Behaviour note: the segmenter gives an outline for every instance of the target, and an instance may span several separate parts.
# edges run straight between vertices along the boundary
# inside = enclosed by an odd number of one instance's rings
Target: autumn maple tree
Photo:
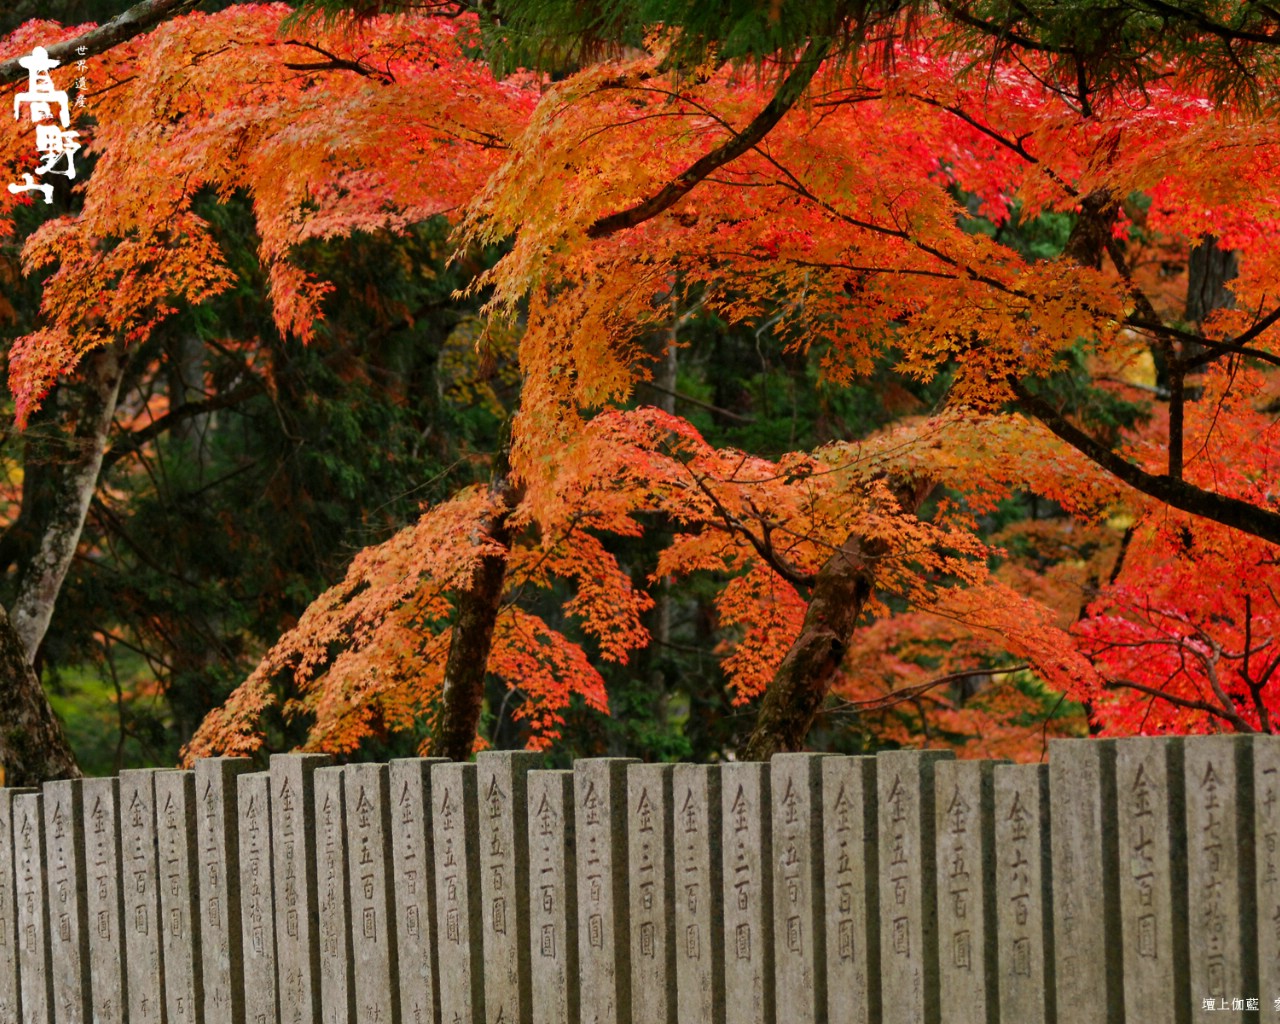
[[[1031,678],[1085,705],[1095,729],[1270,729],[1275,710],[1277,367],[1276,126],[1271,89],[1279,27],[1265,8],[1135,7],[1125,21],[1103,26],[1092,4],[1042,5],[1012,14],[980,3],[931,6],[759,5],[734,26],[707,21],[707,5],[673,3],[580,25],[571,11],[510,4],[468,13],[464,5],[300,21],[279,5],[179,17],[97,54],[91,150],[97,160],[76,213],[44,223],[23,245],[29,272],[45,271],[45,325],[13,345],[9,380],[22,422],[60,379],[137,344],[180,304],[198,303],[230,286],[231,272],[192,202],[200,189],[250,194],[278,330],[306,340],[324,313],[329,284],[299,268],[294,254],[308,240],[450,217],[459,254],[497,245],[502,257],[472,283],[490,321],[479,350],[518,336],[521,399],[491,481],[431,507],[389,542],[364,550],[195,736],[187,755],[257,749],[264,710],[281,702],[310,722],[310,746],[350,752],[369,730],[431,722],[430,750],[461,758],[475,745],[486,673],[516,692],[532,746],[555,742],[574,698],[603,711],[606,687],[590,654],[619,664],[650,641],[644,619],[658,583],[697,575],[715,586],[725,676],[735,701],[759,705],[742,757],[800,748],[832,697],[845,701],[884,743],[949,737],[975,751],[1028,754],[1043,732]],[[887,361],[908,382],[946,381],[939,407],[809,451],[754,453],[712,443],[685,418],[632,401],[654,366],[644,342],[687,310],[773,336],[818,365],[826,386],[848,386]],[[672,530],[647,581],[634,579],[614,545],[663,523]],[[1067,225],[1052,252],[1019,246],[1020,231],[1049,217]],[[76,33],[33,22],[6,41],[6,54]],[[995,526],[1001,508],[1027,494],[1053,512]],[[1193,294],[1218,267],[1213,300],[1188,308],[1186,267],[1194,250]],[[25,137],[14,127],[2,143],[7,168],[21,164]],[[539,56],[558,63],[559,81],[511,67]],[[534,611],[535,592],[556,594],[557,615]]]

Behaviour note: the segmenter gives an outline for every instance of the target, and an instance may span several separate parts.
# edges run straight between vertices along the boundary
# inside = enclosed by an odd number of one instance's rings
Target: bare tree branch
[[[902,703],[913,701],[936,688],[984,676],[1008,675],[1027,670],[1031,667],[1028,662],[1002,668],[974,669],[948,674],[923,683],[901,688],[883,696],[861,700],[844,700],[831,710],[838,711],[849,709],[874,712],[884,710]]]
[[[1143,693],[1176,706],[1191,710],[1202,711],[1228,722],[1237,732],[1256,732],[1253,728],[1236,714],[1230,713],[1219,707],[1206,701],[1183,698],[1156,688],[1129,680],[1115,680],[1105,684],[1107,689],[1128,689]]]
[[[115,18],[75,38],[46,47],[49,56],[66,64],[84,56],[92,56],[105,52],[118,44],[145,33],[171,18],[194,9],[200,0],[143,0]],[[27,78],[28,71],[18,63],[19,57],[0,62],[0,86]],[[83,46],[85,54],[78,52]]]

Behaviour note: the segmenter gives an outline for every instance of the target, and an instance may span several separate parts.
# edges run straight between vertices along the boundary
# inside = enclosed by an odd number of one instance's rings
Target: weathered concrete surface
[[[828,1018],[830,1024],[869,1024],[880,1019],[880,946],[876,759],[872,757],[828,757],[821,762],[824,830],[824,876]]]
[[[878,755],[879,833],[881,972],[884,1024],[933,1024],[940,1019],[936,900],[936,872],[926,867],[933,864],[935,845],[935,790],[934,769],[938,762],[953,757],[949,751],[892,751]]]
[[[534,1024],[575,1024],[579,1021],[580,987],[576,868],[576,840],[574,810],[574,773],[570,771],[532,771],[527,777],[530,872],[529,888],[531,941],[534,948],[531,960],[531,1019]]]
[[[243,997],[238,845],[235,839],[237,818],[237,776],[251,769],[249,758],[204,758],[194,765],[197,806],[197,835],[199,894],[199,920],[204,996],[204,1024],[244,1024]]]
[[[723,857],[721,834],[721,767],[677,764],[673,774],[673,837],[675,897],[675,934],[678,1018],[681,1024],[721,1024],[725,1014]]]

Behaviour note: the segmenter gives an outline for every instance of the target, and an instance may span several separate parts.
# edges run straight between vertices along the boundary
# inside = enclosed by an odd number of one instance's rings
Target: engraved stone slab
[[[995,1024],[998,1004],[998,979],[996,938],[993,815],[993,762],[987,761],[940,762],[935,768],[935,817],[941,1019],[948,1024]]]
[[[83,822],[83,784],[79,779],[46,783],[43,788],[45,824],[51,960],[54,966],[54,1016],[58,1024],[82,1024],[89,1018],[88,995],[90,984],[86,915],[86,879]]]
[[[197,761],[194,767],[197,804],[197,845],[200,913],[199,917],[205,1024],[240,1024],[244,1020],[238,846],[235,841],[237,822],[237,776],[249,770],[252,763],[249,758],[211,758]]]
[[[891,751],[878,755],[879,890],[881,913],[881,975],[883,991],[883,1018],[886,1024],[931,1024],[939,1019],[939,993],[936,903],[936,873],[934,865],[935,802],[934,769],[939,761],[953,757],[950,751]]]
[[[1056,1019],[1056,996],[1054,980],[1054,942],[1052,922],[1049,822],[1049,771],[1047,765],[997,765],[994,770],[996,885],[1000,1020],[1040,1024]]]
[[[675,934],[678,1020],[683,1024],[723,1024],[725,1011],[723,921],[723,871],[721,841],[721,767],[677,764],[673,773],[673,869],[675,889]]]
[[[1269,993],[1280,993],[1280,737],[1258,735],[1253,742],[1254,808],[1257,841],[1256,856],[1259,963],[1259,992],[1264,996]],[[4,807],[0,803],[0,816]]]
[[[627,943],[629,935],[627,887],[626,768],[634,759],[614,758],[583,759],[575,763],[575,827],[579,845],[577,863],[579,955],[582,974],[587,981],[581,992],[583,1020],[598,1024],[630,1024],[631,998]]]
[[[1120,936],[1114,764],[1114,742],[1104,740],[1049,740],[1052,863],[1055,946],[1059,954],[1056,972],[1056,1003],[1060,1024],[1093,1024],[1101,1017],[1120,1018],[1123,1013]]]
[[[627,772],[627,798],[632,1014],[633,1024],[676,1024],[677,1013],[672,840],[672,796],[673,766],[664,764],[631,765]]]
[[[530,862],[531,1016],[532,1024],[576,1024],[579,1020],[578,924],[575,852],[573,771],[532,771],[526,776]]]
[[[773,890],[771,829],[766,826],[770,813],[770,773],[768,764],[743,762],[724,765],[721,770],[721,800],[723,831],[723,887],[726,1020],[734,1024],[773,1024],[775,1007],[772,911]]]
[[[358,1020],[365,1024],[394,1024],[399,1021],[399,990],[396,981],[398,973],[393,908],[388,769],[386,764],[356,764],[343,768],[343,790],[348,832],[348,872],[351,907],[353,962],[353,985]]]
[[[19,954],[19,937],[15,881],[16,874],[15,863],[13,800],[18,794],[35,792],[35,790],[0,787],[0,1024],[18,1024],[20,1019]]]
[[[127,1020],[132,1024],[165,1024],[162,943],[159,913],[159,883],[155,807],[155,778],[158,772],[146,769],[122,771],[119,776],[121,808],[121,852],[124,888],[126,988],[128,1003]]]
[[[1119,877],[1126,1013],[1132,1021],[1148,1017],[1175,1022],[1188,1021],[1192,1006],[1188,985],[1185,822],[1183,812],[1182,742],[1164,737],[1129,738],[1116,746],[1116,772],[1119,836]]]
[[[430,766],[444,759],[406,758],[390,762],[389,779],[392,807],[392,847],[397,906],[396,925],[402,1018],[406,1024],[434,1024],[439,1015],[438,982],[436,971],[436,920],[434,874],[434,833],[427,825],[430,805]]]
[[[53,1006],[52,968],[50,960],[45,875],[45,848],[41,795],[33,792],[25,792],[13,798],[13,822],[15,853],[15,884],[16,888],[21,1011],[24,1024],[47,1024],[52,1020]]]
[[[477,769],[474,764],[442,763],[431,767],[432,826],[435,836],[435,867],[441,1020],[446,1024],[480,1024],[484,1019],[482,955],[481,891],[479,881],[478,819],[477,812]]]
[[[197,892],[195,779],[192,771],[159,772],[155,779],[161,928],[165,969],[165,1000],[169,1024],[201,1024],[203,1013],[203,993]]]
[[[267,772],[241,774],[236,780],[237,794],[238,855],[241,909],[241,950],[243,958],[244,1010],[246,1024],[278,1024],[279,1020],[272,869],[271,778]]]
[[[813,1024],[825,1017],[827,1005],[826,979],[825,917],[822,903],[823,847],[821,785],[821,754],[776,754],[771,762],[773,881],[773,911],[776,1005],[785,1008],[788,1019],[799,1024]]]
[[[123,928],[124,912],[119,821],[119,783],[115,778],[85,779],[83,786],[83,824],[86,840],[86,916],[88,928],[89,963],[92,985],[90,1014],[95,1024],[121,1024],[127,1007],[125,983]]]
[[[357,1018],[352,970],[353,956],[348,897],[347,844],[347,826],[344,803],[343,767],[323,767],[316,770],[313,779],[316,827],[318,898],[318,926],[320,949],[320,990],[323,1024],[352,1024]]]
[[[277,754],[270,757],[273,875],[275,895],[276,952],[280,984],[279,995],[280,1017],[283,1024],[309,1024],[320,1019],[319,992],[319,957],[312,782],[315,769],[331,762],[327,755],[305,754]]]
[[[875,757],[827,757],[821,761],[824,832],[824,874],[828,1016],[829,1024],[869,1024],[880,1019],[880,950],[876,799],[876,761]]]
[[[489,1024],[529,1019],[531,998],[529,917],[527,899],[529,879],[526,773],[543,761],[541,754],[522,751],[486,751],[477,755],[479,811],[481,834],[480,852],[483,929],[485,1004]]]
[[[1197,1009],[1213,998],[1216,1008],[1231,1009],[1233,999],[1258,992],[1253,849],[1251,744],[1247,736],[1191,736],[1183,739],[1185,763],[1188,893],[1192,914],[1189,944],[1189,970],[1192,1005]]]

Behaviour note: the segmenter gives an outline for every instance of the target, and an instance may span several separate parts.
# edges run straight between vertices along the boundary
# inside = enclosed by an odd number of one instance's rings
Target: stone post
[[[675,921],[676,968],[678,1017],[680,1024],[723,1024],[725,1011],[723,922],[724,908],[721,814],[721,768],[715,765],[676,764],[673,772]]]
[[[1181,740],[1164,737],[1135,737],[1116,744],[1120,908],[1123,946],[1124,992],[1127,1019],[1136,1022],[1148,1017],[1177,1024],[1189,1021],[1192,1009],[1188,972],[1188,933],[1184,785]]]
[[[827,1014],[825,919],[822,886],[824,876],[821,784],[823,755],[798,753],[774,755],[770,765],[772,802],[773,900],[773,941],[775,953],[775,996],[778,1006],[794,1024],[818,1024]]]
[[[395,900],[391,859],[388,766],[384,764],[353,764],[343,769],[344,803],[347,811],[349,892],[351,900],[353,986],[355,994],[356,1018],[362,1024],[400,1024],[397,951],[395,943]]]
[[[277,754],[270,757],[273,873],[275,897],[276,956],[280,982],[279,999],[282,1024],[309,1024],[320,1019],[319,976],[318,902],[316,892],[312,782],[315,769],[332,763],[328,756],[315,754]]]
[[[484,1020],[484,994],[480,872],[478,842],[477,765],[446,762],[431,767],[432,826],[435,840],[435,866],[441,1021],[445,1024],[481,1024]]]
[[[1045,1024],[1056,1019],[1056,995],[1049,820],[1049,770],[1047,765],[997,765],[994,770],[996,884],[1000,1019],[1025,1024]]]
[[[940,762],[935,768],[935,819],[941,1015],[944,1024],[995,1024],[998,1012],[998,985],[993,794],[993,761],[968,761]]]
[[[279,1009],[272,868],[271,777],[267,771],[241,774],[237,779],[238,856],[240,873],[241,921],[241,947],[243,960],[245,1024],[279,1024]]]
[[[871,1024],[880,1020],[880,950],[877,828],[876,757],[827,757],[821,762],[824,833],[824,874],[828,1016],[829,1024]]]
[[[1280,996],[1280,736],[1256,736],[1253,741],[1253,781],[1256,840],[1257,907],[1259,964],[1259,993],[1264,997],[1269,993],[1276,993],[1260,1007],[1266,1013],[1275,1014],[1275,999]]]
[[[578,929],[573,771],[532,771],[527,775],[529,875],[532,1023],[537,1024],[575,1024],[579,1021],[580,977],[578,966]]]
[[[53,1010],[52,970],[49,950],[47,893],[45,887],[45,865],[46,861],[41,794],[32,790],[23,790],[12,797],[15,890],[16,888],[19,984],[22,1021],[40,1024],[52,1020]]]
[[[439,1017],[438,979],[435,952],[437,945],[434,866],[434,831],[427,826],[431,802],[430,766],[445,759],[408,758],[391,761],[389,771],[389,781],[392,804],[392,848],[397,907],[396,919],[401,1013],[405,1024],[435,1024]]]
[[[673,766],[665,764],[633,764],[627,770],[627,830],[628,834],[630,959],[633,1024],[674,1024],[678,1021],[674,924],[672,835],[672,792]]]
[[[350,890],[348,880],[348,833],[343,786],[343,767],[320,767],[313,774],[313,794],[315,803],[318,921],[320,956],[320,998],[322,1010],[321,1024],[354,1024],[358,1019],[352,973],[354,959],[350,915]]]
[[[583,759],[575,763],[575,825],[578,844],[577,868],[579,953],[582,977],[592,980],[582,988],[582,1019],[597,1024],[631,1024],[631,1001],[628,940],[629,936],[627,885],[626,770],[634,759],[616,758]]]
[[[1254,850],[1251,738],[1237,735],[1190,736],[1183,739],[1185,763],[1188,900],[1193,909],[1189,943],[1191,1001],[1198,1020],[1209,999],[1217,1010],[1232,1010],[1236,998],[1258,994],[1272,1000],[1276,994],[1258,992],[1257,951],[1257,926],[1254,903],[1256,892]]]
[[[251,769],[250,758],[223,758],[200,759],[194,766],[197,803],[197,873],[199,881],[199,918],[205,1024],[244,1024],[244,988],[242,965],[238,843],[235,838],[237,825],[237,776]]]
[[[127,1021],[131,1024],[165,1024],[164,970],[159,898],[159,877],[155,805],[155,779],[159,772],[148,769],[122,771],[119,776],[121,808],[121,851],[124,883],[126,992],[128,1001]]]
[[[937,876],[935,868],[935,765],[952,757],[951,751],[891,751],[878,755],[880,913],[881,974],[884,1024],[937,1024],[940,1018],[937,919]]]
[[[168,1024],[202,1024],[204,1002],[196,868],[196,818],[194,773],[190,771],[158,772],[155,781],[161,930],[165,971],[165,999]]]
[[[54,1019],[59,1024],[84,1024],[88,1020],[90,980],[86,910],[87,894],[83,823],[83,780],[65,780],[44,783],[44,798],[50,949],[53,968]]]
[[[721,771],[721,805],[723,836],[724,937],[726,1020],[729,1024],[775,1024],[773,932],[773,881],[770,818],[770,775],[767,763],[739,762],[724,765]]]
[[[1114,741],[1090,739],[1049,740],[1050,804],[1055,948],[1058,955],[1056,974],[1056,1005],[1060,1024],[1096,1024],[1100,1017],[1122,1021],[1124,1010],[1119,912],[1117,822]]]
[[[18,966],[19,956],[18,952],[19,938],[16,901],[13,817],[13,799],[18,793],[32,792],[31,790],[0,787],[0,1024],[18,1024],[21,1010]]]
[[[479,854],[486,1015],[490,1024],[529,1019],[531,998],[529,910],[526,898],[529,882],[526,773],[543,762],[541,754],[523,751],[488,751],[477,754],[480,842]]]

